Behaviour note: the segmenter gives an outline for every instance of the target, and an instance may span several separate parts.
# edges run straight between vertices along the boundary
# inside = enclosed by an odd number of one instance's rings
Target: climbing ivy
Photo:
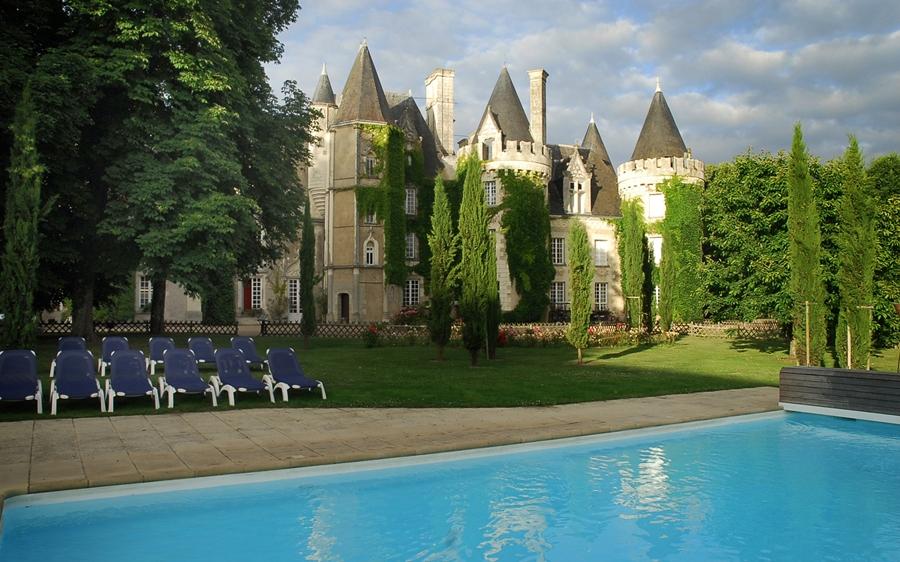
[[[511,276],[520,299],[515,309],[506,315],[510,322],[532,322],[540,320],[549,303],[549,289],[556,273],[549,254],[550,228],[549,210],[545,201],[543,183],[533,174],[501,169],[498,173],[504,192],[504,200],[502,206],[501,228],[506,240],[507,260]]]

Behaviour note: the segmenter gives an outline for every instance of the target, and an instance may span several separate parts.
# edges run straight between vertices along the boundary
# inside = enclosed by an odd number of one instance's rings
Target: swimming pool
[[[18,562],[60,560],[268,560],[753,560],[900,560],[900,426],[800,414],[775,413],[547,443],[405,459],[26,496],[10,499],[4,507],[0,560]]]

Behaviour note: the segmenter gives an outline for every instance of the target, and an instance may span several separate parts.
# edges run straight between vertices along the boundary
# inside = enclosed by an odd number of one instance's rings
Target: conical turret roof
[[[389,113],[389,107],[367,45],[363,44],[360,48],[343,89],[340,106],[335,119],[335,123],[356,121],[387,122],[386,117]]]
[[[482,120],[490,111],[507,140],[533,142],[527,117],[507,69],[504,67],[501,71],[485,110]]]
[[[615,169],[612,164],[606,148],[592,115],[581,145],[585,149],[589,150],[586,161],[594,176],[592,186],[592,213],[601,216],[616,216],[620,214],[620,203],[617,184],[617,177]]]
[[[601,159],[609,162],[610,160],[607,150],[594,120],[593,115],[584,136],[581,146],[589,149]]]
[[[662,157],[683,156],[686,151],[686,147],[662,91],[658,88],[651,103],[638,140],[630,160],[637,160]]]
[[[312,103],[332,105],[336,104],[335,99],[335,95],[331,85],[329,77],[327,73],[325,65],[323,63],[322,71],[312,98]]]

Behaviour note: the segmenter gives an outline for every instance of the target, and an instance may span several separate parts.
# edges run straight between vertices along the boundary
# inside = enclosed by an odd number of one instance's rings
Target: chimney
[[[450,154],[455,153],[454,130],[454,82],[455,70],[443,68],[437,68],[425,79],[426,95],[426,117],[430,113],[433,120],[433,133],[445,150]]]
[[[543,69],[528,70],[530,81],[530,132],[532,137],[536,143],[546,144],[547,140],[546,115],[546,81],[549,74]]]

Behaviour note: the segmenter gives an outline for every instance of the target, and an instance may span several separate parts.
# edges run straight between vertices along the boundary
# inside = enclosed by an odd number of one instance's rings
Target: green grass
[[[312,340],[307,350],[298,338],[256,337],[258,351],[264,353],[267,347],[294,346],[308,374],[325,382],[329,400],[323,401],[315,394],[292,392],[289,403],[272,406],[264,396],[238,394],[236,408],[277,407],[468,407],[535,406],[761,386],[777,386],[780,367],[792,364],[781,342],[747,342],[709,338],[685,337],[672,344],[590,349],[585,354],[585,365],[578,367],[574,350],[564,346],[540,348],[499,348],[497,361],[482,360],[477,368],[469,368],[467,351],[457,347],[447,348],[446,361],[436,362],[434,348],[424,346],[364,348],[361,341],[333,340]],[[59,417],[100,416],[97,401],[60,401]],[[39,366],[44,376],[45,412],[50,412],[46,401],[50,391],[47,378],[56,340],[42,340],[37,349]],[[149,398],[116,399],[116,415],[154,414]],[[32,403],[8,403],[0,405],[0,421],[37,418]],[[175,412],[206,411],[213,409],[208,398],[176,396]],[[892,372],[896,365],[896,350],[888,349],[873,358],[873,368]],[[147,338],[132,338],[132,345],[146,350]],[[228,337],[212,338],[217,345],[228,345]],[[218,410],[229,409],[223,393]],[[176,338],[176,345],[186,346],[186,338]],[[212,368],[203,368],[202,374],[212,373]],[[170,411],[163,406],[158,413]]]

